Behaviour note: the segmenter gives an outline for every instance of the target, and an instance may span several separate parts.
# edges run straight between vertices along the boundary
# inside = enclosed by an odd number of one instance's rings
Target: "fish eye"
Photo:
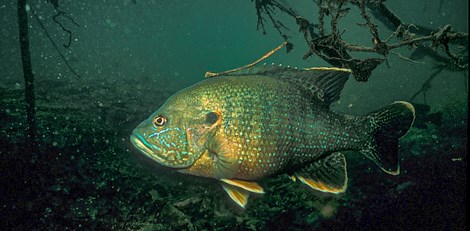
[[[213,124],[217,122],[219,118],[219,115],[215,112],[210,112],[206,114],[206,123],[211,124]]]
[[[165,124],[167,121],[166,117],[162,116],[163,115],[159,115],[155,117],[153,121],[154,126],[159,127],[165,125]]]

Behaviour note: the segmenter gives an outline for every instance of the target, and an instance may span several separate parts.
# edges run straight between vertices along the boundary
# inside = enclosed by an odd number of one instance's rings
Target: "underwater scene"
[[[241,0],[229,1],[151,0],[83,1],[61,0],[5,0],[0,2],[0,230],[365,230],[467,230],[467,207],[468,45],[468,0],[419,0],[415,1],[355,0]]]

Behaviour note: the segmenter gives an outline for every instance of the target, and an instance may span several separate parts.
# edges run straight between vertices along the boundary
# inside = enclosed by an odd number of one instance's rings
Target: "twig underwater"
[[[217,76],[229,74],[235,72],[249,68],[254,66],[260,62],[267,58],[273,54],[287,45],[289,44],[287,42],[283,42],[282,44],[270,51],[257,60],[247,65],[237,68],[233,69],[218,73],[210,72],[206,72],[205,75],[206,78],[216,77]]]
[[[36,141],[36,107],[35,103],[34,80],[34,76],[32,68],[31,60],[31,56],[29,46],[28,20],[26,0],[18,0],[18,14],[19,36],[19,40],[21,51],[21,55],[25,87],[24,91],[26,107],[26,114],[28,127],[27,128],[27,132],[29,140],[29,144],[28,148],[30,149],[31,153],[35,153],[35,150],[37,146]],[[30,158],[34,159],[33,157]]]
[[[19,44],[20,43],[22,65],[25,84],[24,94],[25,96],[26,111],[27,125],[28,123],[27,131],[29,142],[29,148],[32,153],[36,153],[35,151],[37,147],[36,132],[36,102],[34,84],[34,74],[31,61],[31,57],[28,27],[29,29],[28,18],[28,11],[30,11],[57,52],[68,68],[75,76],[80,77],[80,76],[70,65],[65,57],[60,51],[37,14],[25,0],[18,0],[17,8],[18,12]],[[58,16],[62,15],[69,19],[77,26],[79,26],[76,22],[63,11],[58,10],[58,0],[51,0],[50,2],[59,13],[53,16],[53,20],[61,26],[61,28],[69,34],[69,41],[67,45],[64,45],[65,49],[69,47],[71,43],[71,38],[72,32],[64,28],[57,20]]]
[[[72,31],[63,26],[64,25],[60,22],[58,20],[59,17],[62,16],[66,18],[73,24],[78,27],[80,27],[80,26],[73,18],[69,16],[66,12],[59,9],[59,1],[57,0],[48,0],[49,3],[51,3],[57,13],[52,17],[54,22],[61,27],[62,30],[68,34],[68,40],[67,44],[63,44],[63,45],[65,48],[69,48],[71,44],[72,40]]]
[[[318,16],[316,25],[298,13],[291,7],[287,6],[284,2],[276,0],[252,0],[255,4],[257,18],[257,28],[261,28],[265,32],[266,16],[283,39],[288,42],[289,38],[283,30],[289,29],[275,18],[275,12],[281,12],[295,21],[309,48],[303,57],[305,59],[315,54],[328,63],[336,67],[351,69],[355,78],[360,82],[366,82],[371,76],[374,69],[386,60],[387,55],[391,53],[395,54],[403,60],[417,62],[416,59],[408,58],[392,50],[402,47],[409,47],[414,50],[422,47],[429,48],[434,51],[438,48],[442,48],[446,56],[446,60],[457,69],[463,71],[468,70],[468,55],[457,54],[449,48],[449,44],[468,44],[468,33],[453,31],[451,25],[446,25],[441,28],[433,29],[405,23],[380,0],[346,0],[342,1],[330,0],[321,0],[315,1]],[[365,23],[356,23],[362,27],[369,28],[373,46],[363,46],[350,44],[341,37],[343,32],[338,27],[338,22],[350,12],[352,6],[358,8]],[[374,22],[370,12],[374,18],[382,22],[386,27],[394,32],[385,39],[380,38],[378,26]],[[353,52],[371,53],[370,57],[362,58],[354,58]],[[391,38],[396,38],[397,42],[390,43]],[[324,23],[329,21],[329,27]],[[467,45],[461,45],[467,50]]]
[[[80,78],[81,77],[77,72],[77,71],[73,69],[68,61],[64,55],[59,49],[57,45],[52,38],[45,27],[41,20],[37,15],[35,11],[34,10],[33,15],[34,17],[42,29],[44,33],[53,46],[56,51],[64,62],[68,69],[76,76]],[[68,46],[63,46],[68,48],[70,45],[70,40]]]

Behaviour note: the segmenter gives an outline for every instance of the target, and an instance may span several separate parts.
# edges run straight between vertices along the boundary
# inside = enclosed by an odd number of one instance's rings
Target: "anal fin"
[[[222,184],[223,189],[224,189],[233,201],[240,206],[240,207],[245,208],[246,205],[249,197],[249,192],[239,188],[233,186],[228,184]]]
[[[337,194],[346,191],[348,178],[347,179],[346,160],[342,153],[337,152],[313,163],[309,166],[304,169],[295,173],[295,176],[303,183],[307,185],[313,189],[318,190],[324,192],[333,193]]]

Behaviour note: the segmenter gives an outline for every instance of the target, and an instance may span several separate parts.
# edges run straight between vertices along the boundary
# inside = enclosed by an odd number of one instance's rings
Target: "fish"
[[[348,182],[347,165],[344,152],[362,154],[371,160],[386,173],[397,176],[400,171],[398,152],[400,138],[404,136],[413,124],[415,117],[414,105],[404,101],[396,101],[378,110],[360,116],[345,114],[331,110],[331,104],[340,99],[340,94],[352,71],[346,68],[326,67],[296,68],[273,65],[262,65],[224,73],[214,77],[205,79],[176,93],[167,99],[163,105],[133,130],[130,141],[140,152],[157,163],[180,173],[209,178],[217,180],[235,203],[242,208],[246,207],[250,194],[265,194],[264,189],[257,182],[263,179],[283,174],[316,190],[328,193],[338,194],[346,191]]]

